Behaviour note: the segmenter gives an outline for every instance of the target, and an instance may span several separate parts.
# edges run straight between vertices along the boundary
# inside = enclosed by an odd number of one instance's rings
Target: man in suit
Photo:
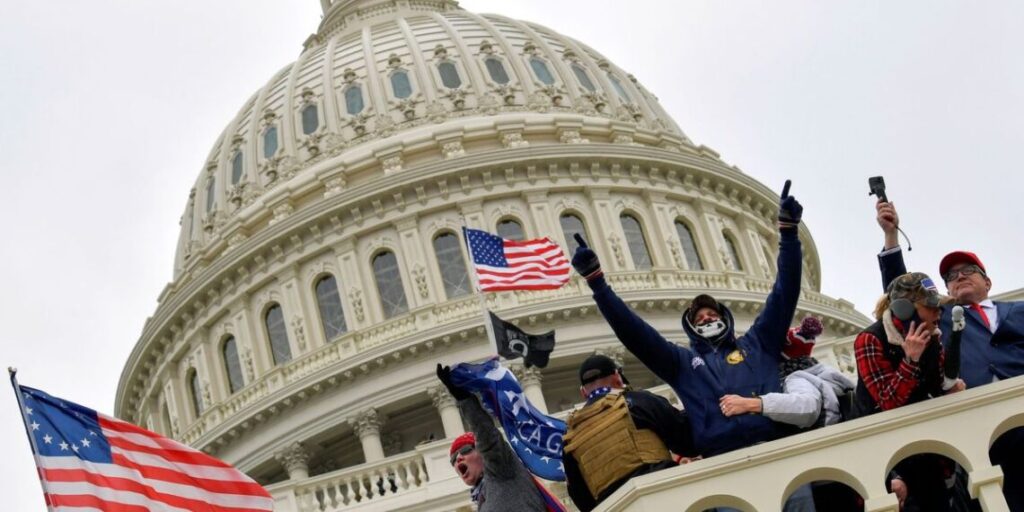
[[[1024,301],[994,302],[988,296],[992,283],[986,268],[978,256],[972,252],[955,251],[946,255],[940,262],[940,274],[954,303],[943,306],[939,326],[942,332],[942,343],[948,347],[952,329],[951,310],[956,303],[965,309],[966,325],[962,333],[960,348],[960,376],[968,388],[974,387],[1024,374]],[[989,452],[992,462],[1001,466],[1004,473],[1003,489],[1011,511],[1024,511],[1024,428],[1018,428],[1000,437]],[[906,272],[902,251],[897,240],[898,215],[893,204],[879,201],[876,206],[876,219],[884,234],[884,249],[878,256],[884,289],[896,277]]]

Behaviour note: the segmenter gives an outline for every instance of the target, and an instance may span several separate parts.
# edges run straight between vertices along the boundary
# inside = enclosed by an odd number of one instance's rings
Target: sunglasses
[[[968,265],[960,269],[952,270],[943,275],[944,282],[948,283],[956,279],[960,275],[968,277],[977,273],[985,274],[977,265]]]
[[[450,457],[450,463],[453,467],[459,455],[467,455],[475,450],[475,446],[471,445],[464,445],[457,449]]]

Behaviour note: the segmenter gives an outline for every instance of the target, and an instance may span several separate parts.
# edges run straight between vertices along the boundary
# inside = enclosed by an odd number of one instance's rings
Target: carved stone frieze
[[[375,408],[369,408],[348,419],[348,423],[350,424],[357,436],[361,439],[369,435],[379,435],[383,420]]]
[[[428,394],[434,407],[438,409],[439,411],[450,407],[456,407],[456,401],[443,385],[438,385],[428,389]]]
[[[501,135],[501,141],[503,146],[510,149],[515,148],[525,147],[529,146],[529,142],[525,140],[521,132],[506,132]]]
[[[299,471],[308,471],[308,464],[310,457],[309,451],[299,442],[293,442],[275,453],[274,458],[287,470],[289,474]]]
[[[273,218],[269,222],[270,225],[272,225],[282,221],[289,217],[294,211],[294,207],[288,203],[284,203],[274,207],[272,210]]]
[[[306,351],[306,336],[304,330],[304,326],[303,319],[299,316],[295,315],[291,321],[291,327],[300,351]]]
[[[348,295],[354,312],[358,321],[362,322],[364,319],[364,313],[363,304],[361,296],[361,291],[358,287],[354,287],[349,290]]]
[[[461,142],[459,141],[450,141],[452,142],[447,142],[442,145],[442,153],[445,159],[448,160],[464,156],[466,153]]]

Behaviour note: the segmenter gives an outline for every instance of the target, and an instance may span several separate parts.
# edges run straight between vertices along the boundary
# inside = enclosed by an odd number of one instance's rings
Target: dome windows
[[[726,251],[724,255],[726,262],[727,270],[738,271],[743,271],[742,263],[733,237],[728,232],[723,232],[722,234]]]
[[[523,240],[525,237],[522,225],[515,219],[508,218],[499,221],[496,226],[496,232],[501,238],[511,240]]]
[[[244,381],[243,374],[238,352],[237,343],[233,336],[229,336],[224,342],[222,348],[222,353],[226,372],[228,377],[229,391],[233,394],[244,386]]]
[[[510,80],[504,65],[500,59],[492,56],[484,60],[485,66],[492,81],[498,84],[503,85],[507,84]]]
[[[238,184],[242,177],[244,170],[243,165],[244,161],[242,152],[239,150],[235,152],[231,161],[231,181],[232,185]]]
[[[199,418],[202,414],[204,410],[204,406],[202,394],[202,388],[199,376],[195,368],[191,368],[188,373],[187,383],[188,381],[189,393],[195,418]]]
[[[328,273],[316,282],[315,290],[325,339],[329,341],[346,332],[347,328],[336,278]]]
[[[455,234],[449,232],[441,234],[434,238],[433,243],[435,254],[444,286],[447,299],[464,296],[470,293],[470,283],[459,239]]]
[[[412,87],[409,76],[407,71],[403,70],[396,70],[391,74],[390,79],[393,95],[399,99],[404,99],[410,97],[412,94]]]
[[[356,115],[362,112],[364,108],[364,102],[361,87],[358,85],[352,85],[344,91],[346,110],[349,115]]]
[[[531,57],[529,63],[531,68],[538,80],[547,85],[551,85],[555,83],[555,80],[546,62],[538,57]]]
[[[618,95],[622,101],[627,103],[631,102],[631,100],[623,85],[619,79],[612,73],[608,73],[607,75],[610,82]]]
[[[579,234],[586,240],[588,237],[584,224],[580,217],[571,213],[566,213],[560,216],[560,224],[567,246],[568,252],[571,256],[579,245],[575,239],[574,235]]]
[[[437,64],[437,69],[443,85],[447,88],[452,89],[456,89],[460,87],[462,83],[456,67],[451,61],[443,61]]]
[[[263,136],[263,154],[264,158],[269,159],[275,155],[279,147],[278,136],[278,131],[276,125],[270,125],[265,130]]]
[[[690,229],[682,220],[676,220],[675,225],[677,233],[688,270],[703,270],[704,267],[695,243],[694,238]]]
[[[319,119],[318,108],[316,104],[309,104],[302,109],[301,112],[302,130],[304,135],[310,135],[316,132],[319,127]]]
[[[281,306],[277,304],[274,304],[268,308],[264,316],[266,330],[270,343],[274,364],[279,365],[291,360],[292,356],[286,327],[283,312]]]
[[[374,257],[372,264],[375,279],[380,298],[382,308],[385,318],[390,318],[409,311],[397,259],[394,253],[390,251],[384,251]]]
[[[205,195],[206,195],[205,210],[208,214],[214,209],[216,202],[215,204],[216,181],[215,177],[211,176],[208,180],[207,183]]]
[[[595,92],[596,88],[589,75],[583,67],[578,63],[574,63],[570,66],[573,72],[580,84],[590,92]]]
[[[652,264],[649,251],[641,224],[635,217],[629,214],[621,214],[620,221],[632,259],[634,268],[638,270],[647,270],[651,268]]]

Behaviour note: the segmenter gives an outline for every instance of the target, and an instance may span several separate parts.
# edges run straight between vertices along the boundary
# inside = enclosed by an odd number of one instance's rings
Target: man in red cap
[[[994,302],[988,296],[992,283],[982,262],[974,252],[954,251],[942,258],[939,271],[950,296],[964,309],[966,324],[962,332],[960,346],[960,377],[969,388],[1024,374],[1024,301]],[[1001,465],[1004,475],[1003,490],[1012,511],[1024,511],[1024,429],[1017,429],[999,438],[990,452],[993,463]],[[876,219],[884,234],[884,250],[878,255],[884,288],[896,277],[907,271],[897,237],[899,218],[893,203],[877,202],[876,207]],[[952,331],[951,311],[954,304],[943,306],[939,326],[942,332],[942,342],[948,348]]]

